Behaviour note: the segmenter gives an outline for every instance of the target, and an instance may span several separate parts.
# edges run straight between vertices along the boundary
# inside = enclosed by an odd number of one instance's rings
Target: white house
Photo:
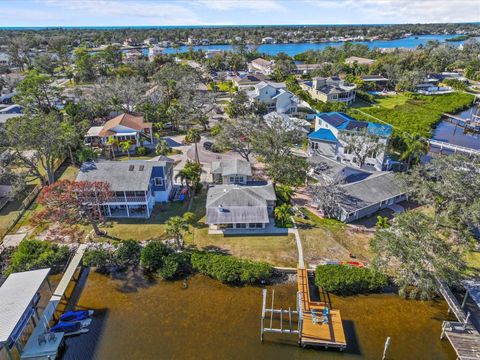
[[[250,163],[245,160],[239,159],[231,159],[233,160],[216,161],[211,163],[211,172],[214,183],[221,184],[241,184],[245,185],[252,180],[252,171]]]
[[[348,83],[337,77],[326,78],[320,77],[316,77],[311,80],[300,84],[301,88],[309,93],[313,99],[321,101],[325,103],[332,102],[341,102],[349,104],[355,101],[356,95],[356,85]]]
[[[173,172],[174,160],[162,156],[157,161],[147,160],[113,161],[89,162],[83,164],[75,181],[102,182],[109,183],[112,194],[108,200],[104,203],[100,204],[103,214],[107,217],[134,217],[149,218],[156,203],[168,202],[171,196],[173,187]]]
[[[257,58],[248,63],[248,68],[249,72],[254,73],[260,73],[267,76],[272,74],[274,70],[275,65],[275,61],[273,60],[268,61],[262,58]]]
[[[359,166],[357,157],[353,152],[346,139],[350,136],[363,136],[366,132],[369,136],[368,141],[376,141],[379,146],[371,154],[367,153],[364,166],[373,170],[380,171],[384,168],[385,156],[385,149],[392,132],[392,127],[388,125],[359,121],[343,113],[335,112],[317,114],[315,121],[315,131],[308,135],[309,146],[308,151],[310,155],[322,155],[353,166]],[[365,150],[376,148],[367,142],[365,144]]]
[[[163,48],[157,45],[152,45],[148,50],[148,56],[150,60],[152,60],[157,56],[161,55],[163,51]]]
[[[205,54],[205,58],[208,59],[215,57],[216,55],[220,55],[224,52],[222,50],[216,49],[209,49],[211,50],[207,50],[207,52]]]
[[[134,149],[142,144],[147,145],[153,145],[154,141],[152,125],[151,123],[144,122],[143,116],[139,116],[131,114],[124,113],[108,121],[102,126],[91,127],[88,131],[85,137],[85,144],[98,147],[102,147],[106,145],[110,137],[112,137],[120,142],[130,141],[131,145],[131,149]]]
[[[261,82],[255,85],[254,90],[248,91],[246,92],[251,101],[258,101],[267,104],[269,112],[274,111],[281,113],[291,114],[297,112],[298,104],[298,100],[295,95],[286,89],[285,83],[265,82]]]
[[[264,119],[268,125],[272,125],[276,119],[281,119],[283,124],[284,128],[288,130],[297,130],[301,131],[306,134],[309,134],[311,125],[309,121],[305,120],[286,114],[282,113],[278,113],[274,111],[267,114],[263,116]]]

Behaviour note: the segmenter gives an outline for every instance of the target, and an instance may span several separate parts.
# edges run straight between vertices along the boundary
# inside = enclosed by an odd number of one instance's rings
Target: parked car
[[[210,141],[205,141],[203,144],[204,149],[215,153],[219,152],[214,143]]]

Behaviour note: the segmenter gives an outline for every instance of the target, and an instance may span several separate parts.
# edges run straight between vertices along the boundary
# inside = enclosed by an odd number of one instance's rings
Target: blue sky
[[[480,21],[480,2],[476,0],[189,0],[31,0],[0,0],[0,26],[150,26],[173,25],[242,25],[265,24],[348,24],[371,23],[420,23],[443,22],[469,22]]]

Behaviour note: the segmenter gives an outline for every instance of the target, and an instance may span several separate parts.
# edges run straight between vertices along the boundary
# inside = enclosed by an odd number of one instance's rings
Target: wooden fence
[[[20,206],[17,210],[17,214],[8,224],[6,228],[3,233],[0,233],[0,240],[11,231],[22,217],[32,204],[42,189],[43,188],[41,184],[37,184],[33,189],[25,198],[22,202]],[[65,158],[56,161],[54,165],[54,171],[57,171],[64,162]]]

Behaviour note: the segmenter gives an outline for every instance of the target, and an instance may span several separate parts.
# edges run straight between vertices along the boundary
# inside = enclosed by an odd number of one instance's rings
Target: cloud
[[[283,12],[287,11],[287,7],[286,7],[278,1],[274,0],[196,0],[193,2],[204,6],[210,9],[222,11],[239,10],[252,10],[265,12],[270,11],[279,11]]]
[[[179,5],[181,2],[164,2],[158,3],[147,1],[96,0],[72,0],[68,1],[60,0],[43,0],[44,3],[61,10],[67,11],[74,14],[76,18],[98,18],[103,19],[108,18],[110,23],[116,20],[121,21],[128,20],[132,23],[120,23],[117,25],[142,25],[142,23],[148,24],[165,25],[178,25],[182,24],[189,25],[199,25],[203,24],[195,12],[185,6]]]

